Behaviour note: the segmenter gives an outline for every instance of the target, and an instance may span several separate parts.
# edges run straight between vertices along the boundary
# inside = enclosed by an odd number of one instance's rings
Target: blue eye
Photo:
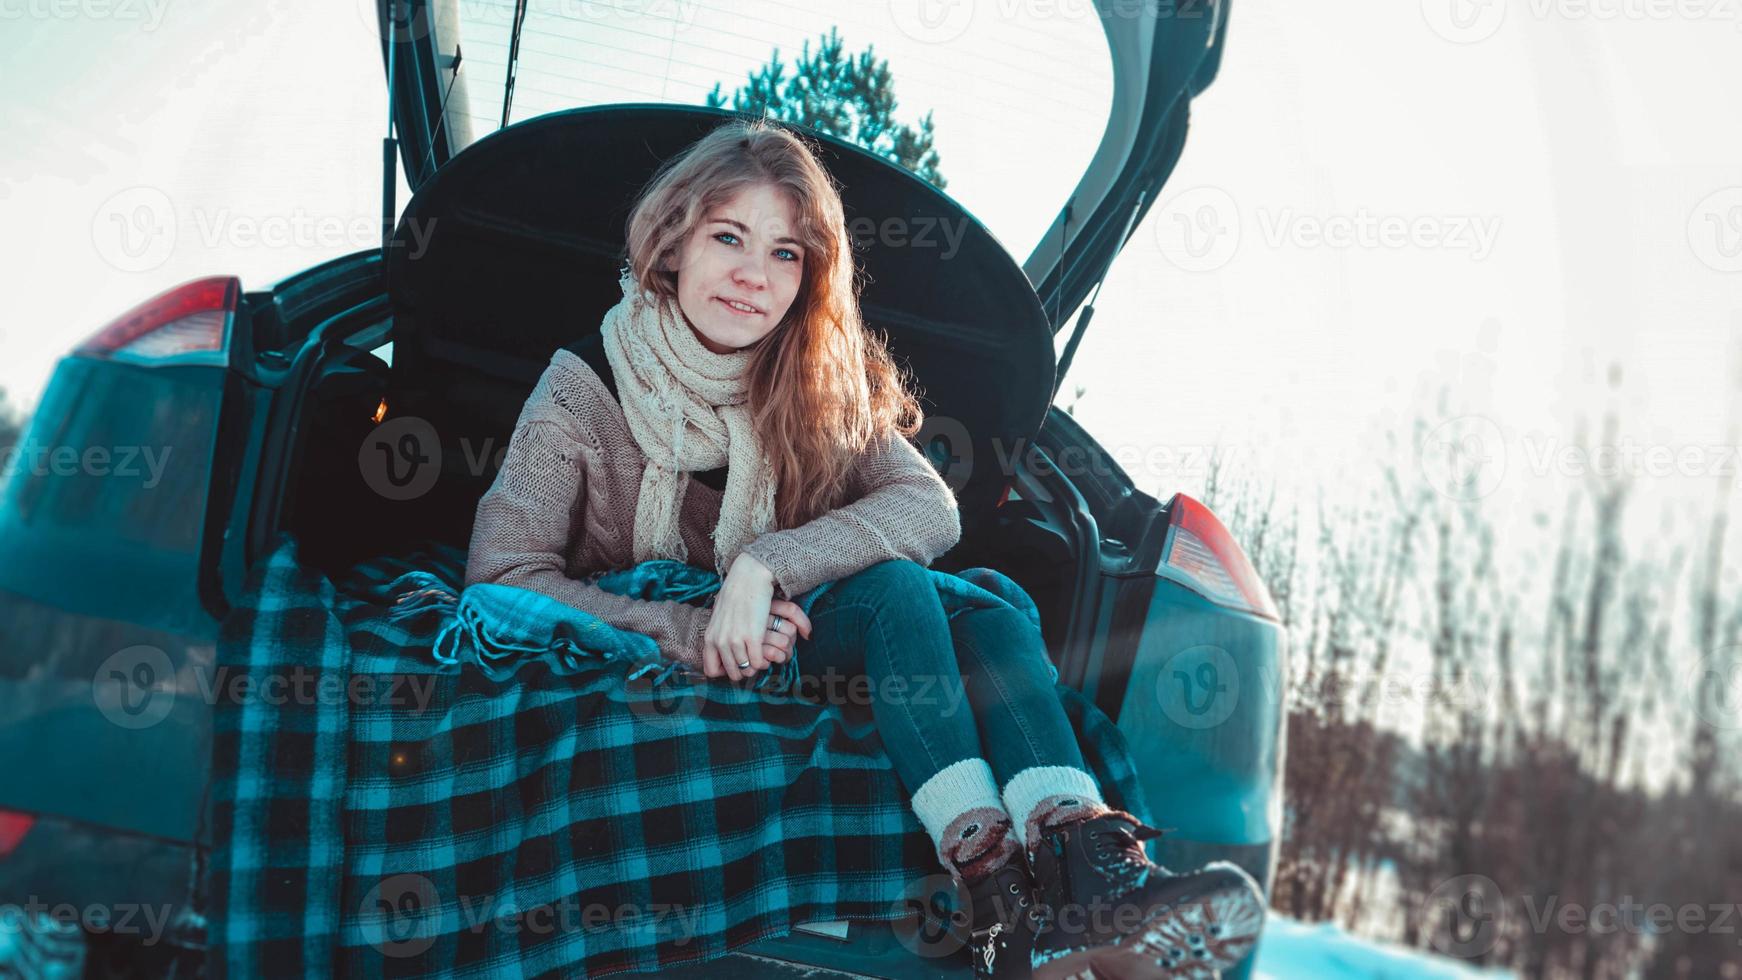
[[[738,236],[731,232],[719,232],[712,235],[714,239],[730,246],[737,244]],[[801,261],[801,257],[793,250],[789,248],[779,248],[776,253],[783,255],[783,262],[796,262]]]

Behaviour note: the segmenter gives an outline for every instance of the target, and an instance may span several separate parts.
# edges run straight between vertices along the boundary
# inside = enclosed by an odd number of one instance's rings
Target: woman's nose
[[[761,289],[767,287],[767,272],[763,262],[756,259],[747,257],[738,264],[735,270],[734,275],[738,284],[748,289]]]

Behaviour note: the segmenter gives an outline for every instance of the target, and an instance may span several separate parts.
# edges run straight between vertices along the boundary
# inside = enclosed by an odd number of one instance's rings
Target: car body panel
[[[198,566],[221,407],[223,367],[153,367],[72,356],[62,360],[20,446],[68,450],[82,461],[77,467],[23,464],[0,490],[0,617],[7,643],[0,650],[0,753],[14,777],[0,780],[0,808],[48,814],[187,843],[197,836],[210,740],[210,708],[204,687],[215,652],[216,624],[199,597]],[[161,462],[155,474],[139,461],[147,449]],[[107,452],[111,461],[100,465],[91,449]]]
[[[1266,845],[1279,836],[1281,811],[1275,778],[1281,767],[1281,683],[1285,671],[1279,625],[1254,616],[1234,614],[1162,576],[1148,605],[1148,618],[1116,718],[1132,752],[1158,825],[1184,838],[1206,844]]]
[[[0,783],[0,810],[33,815],[37,823],[0,867],[0,901],[11,895],[6,882],[29,880],[43,900],[74,901],[88,882],[110,881],[153,894],[186,893],[191,858],[211,842],[204,818],[210,772],[212,709],[225,679],[214,671],[220,623],[252,560],[245,548],[263,450],[276,444],[264,435],[278,403],[279,425],[295,433],[279,398],[294,358],[257,358],[257,354],[321,343],[330,324],[344,324],[359,290],[370,291],[384,310],[378,252],[347,256],[289,278],[251,300],[234,320],[224,364],[194,365],[72,354],[59,361],[20,445],[70,448],[82,461],[90,447],[111,449],[108,469],[23,463],[0,484],[0,758],[7,759]],[[26,871],[53,842],[106,836],[120,848],[173,856],[132,862],[139,872],[87,872],[99,848],[79,848],[58,877]],[[140,477],[128,477],[118,447],[151,448],[163,463],[158,470],[134,461]]]

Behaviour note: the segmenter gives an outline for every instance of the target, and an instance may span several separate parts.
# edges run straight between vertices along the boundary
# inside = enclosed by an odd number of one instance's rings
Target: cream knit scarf
[[[723,576],[740,550],[775,524],[775,480],[753,428],[748,402],[748,350],[719,355],[707,349],[692,332],[676,303],[644,290],[626,270],[619,279],[625,298],[605,314],[601,329],[604,348],[618,387],[619,400],[633,435],[648,461],[642,480],[633,529],[634,562],[657,558],[687,561],[687,550],[679,533],[681,504],[692,472],[729,466],[719,519],[713,531],[717,571]]]

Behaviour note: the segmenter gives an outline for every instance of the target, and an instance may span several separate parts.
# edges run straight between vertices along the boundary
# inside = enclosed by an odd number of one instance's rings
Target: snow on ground
[[[1419,950],[1358,938],[1330,923],[1303,923],[1271,912],[1267,919],[1252,980],[1450,980],[1494,980],[1513,976],[1505,971],[1478,971],[1456,960]]]

